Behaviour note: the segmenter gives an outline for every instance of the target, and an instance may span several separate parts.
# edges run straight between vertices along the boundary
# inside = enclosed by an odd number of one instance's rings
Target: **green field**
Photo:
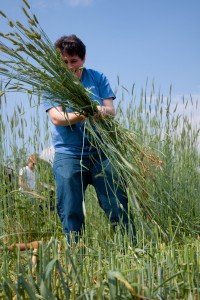
[[[27,193],[18,191],[18,168],[26,163],[27,156],[34,152],[39,154],[41,150],[51,144],[51,135],[48,121],[45,116],[41,123],[41,109],[37,105],[38,99],[33,100],[30,94],[25,104],[15,104],[13,112],[9,109],[11,100],[2,95],[0,105],[0,124],[1,128],[0,143],[0,175],[1,179],[0,196],[0,299],[141,299],[200,299],[200,174],[199,170],[200,162],[198,139],[199,139],[199,124],[194,125],[193,119],[188,113],[188,108],[199,111],[198,101],[183,99],[178,103],[173,103],[170,93],[166,98],[161,94],[156,95],[153,86],[150,92],[143,90],[138,98],[133,91],[129,92],[118,84],[117,93],[117,118],[120,124],[131,132],[136,133],[135,138],[138,144],[150,147],[163,163],[147,172],[148,189],[151,199],[145,198],[144,206],[151,207],[154,217],[150,219],[147,211],[132,198],[132,191],[127,190],[130,196],[130,209],[134,211],[138,242],[136,246],[132,245],[127,236],[122,236],[119,230],[113,232],[109,223],[98,205],[95,193],[91,186],[86,192],[86,227],[79,244],[71,249],[67,246],[55,209],[55,194],[48,189],[37,192],[33,202]],[[40,164],[41,180],[47,184],[54,186],[51,166],[41,159]],[[26,243],[26,251],[20,251],[17,243]],[[34,247],[27,245],[34,241],[38,241],[37,254]]]

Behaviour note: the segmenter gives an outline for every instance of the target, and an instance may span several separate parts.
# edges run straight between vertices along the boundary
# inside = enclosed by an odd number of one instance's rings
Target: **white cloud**
[[[184,95],[184,97],[180,95],[175,95],[177,96],[172,97],[172,103],[170,112],[175,116],[180,116],[183,121],[183,118],[186,118],[191,126],[191,127],[196,133],[200,128],[200,117],[199,113],[200,109],[200,95],[198,94],[195,94],[191,95]],[[197,139],[198,147],[197,145],[200,154],[200,134],[198,134]],[[182,128],[183,124],[180,123],[178,127],[178,131],[182,132]]]
[[[176,130],[175,132],[172,132],[172,134],[177,134],[181,133],[184,125],[188,124],[189,129],[191,125],[191,129],[195,132],[200,129],[200,113],[199,115],[200,107],[200,94],[195,94],[191,95],[178,95],[172,95],[171,97],[171,101],[169,101],[169,97],[164,96],[163,98],[163,102],[161,105],[163,109],[163,113],[162,118],[163,124],[165,123],[166,119],[166,113],[169,108],[169,119],[171,120],[178,121],[177,125]],[[152,117],[156,112],[153,105],[154,102],[156,106],[156,101],[157,97],[155,96],[154,95],[150,102],[150,97],[147,97],[147,101],[150,105],[152,109],[151,108],[151,113]],[[196,141],[198,145],[197,146],[200,154],[200,134],[198,134]]]
[[[174,108],[176,104],[178,104],[176,112],[176,114],[179,114],[183,116],[187,116],[191,121],[194,126],[196,125],[198,128],[200,125],[200,117],[199,113],[200,109],[200,95],[196,94],[193,95],[184,95],[184,102],[183,100],[183,96],[179,95],[172,97],[172,105]]]
[[[40,154],[40,158],[50,163],[51,164],[53,164],[53,162],[55,151],[53,146],[51,146],[49,147],[44,149]]]
[[[49,4],[46,0],[38,0],[40,1],[36,1],[38,2],[34,4],[37,6],[37,9],[38,7],[42,9],[46,8],[50,5]]]
[[[64,1],[67,5],[75,7],[80,6],[88,6],[92,4],[94,0],[64,0]]]
[[[48,7],[52,7],[57,8],[61,5],[63,4],[66,5],[73,7],[85,6],[85,7],[90,5],[95,1],[93,0],[56,0],[58,1],[52,0],[36,0],[38,1],[34,3],[34,5],[42,9],[44,9]]]
[[[167,110],[169,105],[170,116],[181,116],[181,118],[185,116],[189,119],[194,126],[200,127],[200,113],[199,115],[200,107],[200,94],[195,94],[191,95],[172,95],[171,97],[171,101],[169,100],[169,96],[163,96],[163,101],[162,106],[165,111],[165,109]],[[152,109],[152,114],[154,113],[154,109],[152,104],[150,103],[156,103],[157,99],[157,96],[153,96],[151,101],[150,102],[150,97],[147,97],[147,101],[149,102]]]

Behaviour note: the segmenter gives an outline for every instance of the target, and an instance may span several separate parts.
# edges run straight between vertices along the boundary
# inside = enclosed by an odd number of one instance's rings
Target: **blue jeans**
[[[104,210],[114,228],[117,224],[121,224],[122,230],[130,231],[130,223],[131,225],[131,234],[134,241],[135,239],[135,228],[132,217],[128,216],[128,202],[126,193],[120,188],[118,180],[107,158],[102,154],[100,158],[99,155],[92,155],[88,157],[82,157],[82,165],[81,162],[81,157],[77,156],[60,153],[55,153],[53,168],[56,184],[57,207],[57,211],[62,224],[64,233],[69,236],[71,232],[80,233],[84,225],[84,216],[82,206],[83,196],[88,185],[89,184],[93,185],[95,189],[100,207]]]

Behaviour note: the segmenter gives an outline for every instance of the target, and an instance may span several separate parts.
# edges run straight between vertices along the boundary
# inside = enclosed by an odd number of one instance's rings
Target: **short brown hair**
[[[31,162],[35,164],[36,164],[38,160],[38,156],[35,154],[31,154],[28,158],[28,163]]]
[[[64,36],[63,36],[56,41],[55,43],[55,47],[60,51],[61,55],[66,54],[64,53],[71,55],[77,55],[82,59],[86,58],[85,57],[86,51],[86,47],[82,41],[75,35],[73,34],[74,35]]]

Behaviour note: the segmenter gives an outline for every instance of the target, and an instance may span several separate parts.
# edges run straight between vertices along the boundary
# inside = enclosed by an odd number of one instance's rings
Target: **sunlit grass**
[[[25,159],[30,153],[39,151],[44,147],[40,132],[41,128],[41,120],[37,117],[30,118],[32,131],[25,125],[27,121],[25,115],[17,113],[15,108],[14,113],[10,115],[4,98],[1,98],[1,112],[4,112],[4,121],[1,119],[1,158],[0,217],[1,223],[0,251],[1,255],[0,286],[2,297],[9,299],[15,295],[20,299],[198,299],[200,295],[200,242],[199,238],[200,200],[200,185],[198,139],[198,129],[193,126],[192,121],[188,116],[181,116],[177,113],[178,107],[172,103],[171,96],[167,97],[153,95],[148,97],[143,93],[139,101],[135,99],[134,91],[130,95],[119,87],[117,94],[119,101],[117,117],[119,122],[125,127],[138,133],[136,137],[138,141],[150,145],[162,155],[163,161],[162,169],[152,173],[154,184],[149,186],[150,192],[155,196],[151,202],[162,226],[168,233],[164,240],[157,227],[151,225],[151,232],[140,218],[140,214],[135,206],[135,219],[137,230],[138,243],[136,247],[131,244],[127,236],[122,236],[119,229],[115,234],[103,212],[99,208],[94,190],[91,186],[86,193],[86,226],[78,246],[71,249],[67,247],[55,209],[52,205],[55,201],[55,196],[50,195],[48,189],[39,193],[33,204],[26,193],[22,194],[18,192],[18,168],[25,163]],[[20,252],[16,246],[14,251],[9,250],[11,245],[21,243],[27,244],[33,241],[41,241],[36,256],[33,248]],[[9,161],[5,159],[8,153],[6,138],[8,128],[12,128],[14,135],[10,142],[13,151]],[[46,169],[46,165],[41,165],[41,178],[52,183],[52,173]],[[45,121],[47,139],[44,145],[50,144],[50,135],[48,126]],[[9,176],[7,165],[12,166],[13,173]],[[31,115],[34,110],[31,104],[29,110]],[[21,103],[20,110],[26,111]],[[149,222],[147,213],[145,220]]]
[[[157,153],[150,143],[146,143],[140,134],[134,130],[130,130],[111,116],[107,115],[107,117],[96,120],[93,116],[97,111],[98,102],[91,99],[94,96],[91,91],[85,88],[64,63],[60,55],[44,31],[41,27],[37,17],[33,14],[27,1],[23,0],[23,5],[22,10],[26,20],[26,24],[23,24],[19,21],[11,21],[4,12],[0,11],[0,16],[9,26],[10,32],[4,33],[0,33],[2,40],[0,43],[1,56],[0,65],[0,73],[4,80],[4,85],[2,86],[1,95],[20,91],[30,96],[35,95],[44,99],[49,102],[55,101],[63,106],[63,109],[70,108],[77,112],[77,114],[87,114],[85,125],[85,132],[90,134],[91,145],[96,147],[97,151],[103,151],[111,164],[113,169],[118,176],[119,185],[125,190],[129,187],[129,202],[130,210],[135,209],[140,213],[140,221],[148,230],[152,230],[151,227],[156,225],[161,234],[166,238],[169,232],[161,221],[159,216],[154,209],[153,203],[155,202],[151,187],[154,183],[153,178],[153,174],[158,172],[162,165],[162,157],[161,152]],[[11,128],[15,127],[18,120],[18,112],[11,121]],[[38,135],[34,135],[31,139],[34,145],[38,145],[33,139],[37,139]],[[23,136],[23,132],[18,133]],[[147,216],[149,222],[146,223]]]
[[[1,37],[7,42],[12,44],[14,48],[8,46],[2,42],[0,48],[4,55],[1,61],[0,72],[4,80],[1,86],[0,119],[0,176],[1,180],[0,191],[0,250],[1,258],[0,281],[0,292],[3,299],[70,299],[198,299],[200,295],[200,243],[199,239],[200,229],[200,218],[199,125],[194,126],[193,121],[187,113],[188,105],[199,111],[199,104],[191,98],[187,100],[183,98],[182,103],[173,103],[171,93],[166,97],[159,92],[156,96],[153,83],[148,96],[147,85],[139,97],[135,95],[134,86],[130,93],[118,84],[117,93],[119,104],[117,108],[117,117],[97,121],[93,119],[97,104],[92,102],[88,93],[66,67],[50,41],[40,26],[36,16],[31,14],[29,4],[24,0],[23,12],[28,20],[28,28],[19,22],[13,23],[2,11],[0,16],[10,24],[11,33],[1,33]],[[89,188],[86,194],[86,210],[85,229],[80,237],[79,244],[69,248],[63,235],[61,225],[55,210],[55,193],[47,189],[36,191],[33,199],[26,191],[20,192],[18,188],[18,178],[19,168],[25,164],[28,155],[32,153],[40,153],[42,149],[50,145],[51,136],[47,117],[41,112],[40,101],[41,94],[48,99],[62,99],[62,104],[75,108],[80,114],[86,111],[88,115],[85,125],[92,137],[92,142],[97,148],[104,151],[121,180],[120,184],[127,190],[129,198],[129,210],[134,212],[138,244],[134,247],[126,234],[122,235],[119,229],[115,232],[99,207],[93,188]],[[41,181],[55,188],[51,166],[41,160],[39,164]],[[21,91],[26,104],[16,103],[8,93],[13,91]]]

